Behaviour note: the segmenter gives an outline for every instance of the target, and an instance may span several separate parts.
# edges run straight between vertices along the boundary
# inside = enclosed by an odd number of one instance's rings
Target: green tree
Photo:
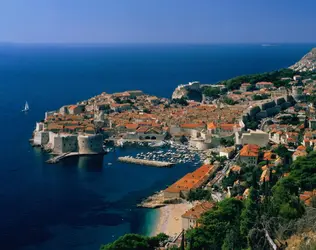
[[[218,98],[221,92],[219,88],[215,87],[205,87],[203,90],[203,94],[208,97],[214,98]]]
[[[234,105],[238,102],[236,102],[232,99],[227,97],[224,97],[223,102],[229,105]]]
[[[159,234],[156,236],[152,237],[148,237],[136,234],[127,234],[123,236],[122,236],[112,243],[105,245],[101,245],[100,250],[134,250],[132,249],[139,250],[150,250],[154,249],[158,247],[165,242],[169,238],[167,235],[163,234]]]
[[[172,99],[172,102],[170,103],[177,104],[184,106],[187,106],[188,104],[187,99],[184,97],[182,97],[178,99]]]
[[[252,96],[252,99],[255,100],[262,100],[267,99],[270,97],[266,94],[256,94]]]
[[[279,119],[281,120],[280,123],[281,124],[287,124],[296,125],[300,124],[300,121],[297,115],[293,115],[291,116],[283,116]]]
[[[306,152],[309,153],[310,153],[314,150],[313,149],[311,146],[307,146],[306,148]]]
[[[222,250],[236,250],[243,249],[244,244],[245,245],[241,239],[241,235],[238,227],[235,226],[235,227],[230,228],[228,232],[227,232],[222,246]]]
[[[246,200],[245,203],[244,209],[242,211],[240,221],[241,219],[240,226],[240,231],[242,236],[245,237],[248,235],[250,229],[252,229],[256,223],[258,218],[258,204],[259,198],[258,191],[252,187],[251,187],[249,191],[249,195]]]
[[[197,228],[192,229],[187,232],[187,238],[190,242],[190,250],[211,249],[220,249],[223,247],[224,243],[227,238],[227,232],[233,233],[234,227],[239,227],[239,219],[241,211],[243,206],[242,202],[233,198],[229,198],[231,199],[226,199],[220,202],[214,207],[209,211],[202,215],[200,222],[201,226]],[[237,245],[237,242],[232,243]]]
[[[284,159],[286,164],[288,164],[290,161],[292,154],[284,145],[280,145],[273,151],[277,154],[282,158]]]
[[[202,189],[198,189],[194,190],[190,190],[188,196],[187,200],[189,201],[202,200],[210,200],[212,199],[211,194],[212,193],[208,190]]]
[[[119,97],[115,97],[114,100],[116,103],[121,104],[122,102],[120,98]]]
[[[304,212],[304,207],[301,203],[298,196],[298,184],[294,177],[288,176],[290,177],[281,178],[272,189],[272,197],[271,204],[274,216],[280,216],[283,218],[288,220],[301,217]]]
[[[234,145],[234,141],[235,140],[231,139],[220,138],[220,144],[223,146],[229,147]]]
[[[222,185],[224,189],[228,189],[226,188],[230,186],[231,187],[232,187],[234,183],[238,178],[238,174],[234,172],[232,172],[228,175],[230,176],[224,177],[224,179],[222,181]]]
[[[151,113],[149,109],[147,108],[143,109],[144,114],[145,113],[149,113],[147,114]]]
[[[257,82],[264,81],[273,82],[276,86],[277,87],[283,86],[288,87],[288,82],[286,81],[281,81],[281,78],[283,78],[287,77],[292,78],[296,73],[296,72],[290,69],[281,69],[276,71],[257,74],[254,74],[239,76],[226,80],[220,82],[217,84],[222,84],[226,86],[228,90],[234,90],[240,88],[240,85],[244,82],[248,82],[254,86]]]
[[[290,167],[291,170],[290,175],[298,184],[303,190],[312,190],[316,188],[316,170],[315,172],[316,166],[316,152],[311,152],[308,156],[304,157],[299,157]]]

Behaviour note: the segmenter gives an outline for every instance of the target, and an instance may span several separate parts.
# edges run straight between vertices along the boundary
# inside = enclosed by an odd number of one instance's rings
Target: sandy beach
[[[170,236],[174,236],[182,231],[182,222],[181,215],[182,215],[193,206],[192,203],[187,202],[189,203],[174,204],[170,204],[166,206],[159,208],[159,213],[155,230],[154,229],[152,235],[156,235],[159,233],[164,233]]]

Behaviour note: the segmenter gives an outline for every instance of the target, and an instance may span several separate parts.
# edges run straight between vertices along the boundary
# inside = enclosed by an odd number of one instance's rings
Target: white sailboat
[[[24,109],[23,108],[22,112],[27,112],[29,110],[29,106],[27,101],[26,101]]]

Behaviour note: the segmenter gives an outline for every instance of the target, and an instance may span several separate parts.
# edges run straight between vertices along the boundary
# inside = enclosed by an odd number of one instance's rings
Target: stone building
[[[240,161],[249,165],[257,165],[259,154],[259,146],[254,144],[250,144],[243,146],[243,147],[240,151]]]
[[[80,154],[95,154],[103,152],[103,147],[102,149],[103,143],[103,136],[99,134],[95,134],[97,135],[79,135],[78,138],[78,150]]]
[[[259,130],[249,130],[249,132],[243,133],[241,139],[241,141],[242,145],[249,144],[255,144],[261,147],[264,147],[268,145],[269,141],[269,134],[263,131]]]
[[[49,141],[49,132],[47,131],[36,131],[34,132],[33,143],[35,145],[46,145]]]
[[[85,110],[85,105],[70,105],[68,108],[68,113],[74,115],[78,115],[84,112]]]
[[[215,205],[216,204],[208,201],[206,201],[199,204],[198,204],[189,210],[184,213],[181,217],[182,217],[182,226],[183,230],[187,230],[195,227],[198,226],[198,221],[203,213],[204,213],[212,209]]]
[[[77,152],[78,150],[78,144],[77,137],[76,135],[64,134],[54,137],[54,143],[53,152],[57,154],[60,154],[70,152]]]

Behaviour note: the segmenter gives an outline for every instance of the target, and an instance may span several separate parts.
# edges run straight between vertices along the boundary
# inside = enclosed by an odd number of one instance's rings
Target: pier
[[[46,163],[54,164],[59,162],[61,160],[67,157],[76,156],[88,156],[101,155],[105,155],[106,153],[107,152],[97,153],[90,153],[88,154],[76,152],[67,152],[62,154],[61,154],[54,157],[46,161]]]
[[[58,155],[46,161],[46,163],[54,164],[59,162],[61,160],[67,157],[67,156],[78,155],[78,153],[74,153],[66,152],[68,153],[64,153],[60,155]]]
[[[142,159],[138,159],[130,157],[120,157],[117,159],[121,162],[135,164],[151,166],[156,167],[172,167],[174,164],[175,163],[160,161],[146,160]]]

